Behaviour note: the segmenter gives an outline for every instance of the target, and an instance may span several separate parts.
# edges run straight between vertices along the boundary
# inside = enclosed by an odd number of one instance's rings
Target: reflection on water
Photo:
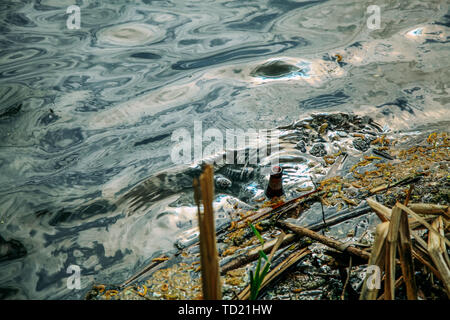
[[[195,168],[175,168],[170,159],[171,135],[178,128],[193,128],[193,120],[201,120],[205,129],[272,128],[288,124],[313,112],[349,111],[374,117],[378,123],[392,129],[404,129],[448,119],[449,39],[448,4],[444,1],[381,1],[381,30],[369,30],[366,25],[368,0],[266,1],[85,1],[81,3],[81,30],[68,30],[66,9],[74,1],[37,0],[33,1],[1,1],[0,6],[0,222],[0,235],[7,240],[16,239],[25,245],[27,256],[0,263],[0,298],[81,298],[82,291],[66,289],[67,267],[72,264],[80,264],[82,288],[86,288],[94,282],[120,283],[151,258],[163,251],[172,250],[174,239],[191,227],[193,213],[189,174],[167,174],[178,181],[154,180],[157,200],[135,214],[129,214],[129,208],[117,205],[117,199],[139,182],[166,169],[195,174]],[[264,180],[254,180],[250,173],[242,178],[248,198],[259,193]],[[246,198],[230,166],[227,176],[232,178],[228,199]],[[290,169],[299,178],[294,181],[307,183],[304,162]],[[228,202],[217,199],[226,217]],[[292,161],[300,156],[285,150]]]

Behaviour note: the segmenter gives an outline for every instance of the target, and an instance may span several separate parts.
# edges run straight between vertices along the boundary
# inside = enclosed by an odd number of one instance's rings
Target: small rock
[[[327,153],[325,149],[325,145],[322,143],[318,143],[314,145],[313,146],[310,151],[310,154],[317,157],[322,157],[326,155]]]
[[[217,188],[225,189],[231,187],[232,183],[231,180],[230,180],[223,176],[216,176],[215,179],[215,184]]]
[[[354,148],[363,152],[367,151],[370,147],[370,145],[365,139],[359,138],[354,140],[353,139],[353,144]]]
[[[304,141],[302,140],[298,142],[296,146],[296,148],[298,148],[302,153],[306,153],[306,146]]]

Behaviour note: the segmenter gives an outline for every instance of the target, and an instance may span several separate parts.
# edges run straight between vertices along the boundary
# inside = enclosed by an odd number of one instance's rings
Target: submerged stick
[[[352,266],[352,256],[350,256],[349,263],[348,272],[347,270],[347,275],[343,288],[341,296],[341,300],[344,300],[345,298],[345,293],[347,289],[347,287],[350,277]]]
[[[154,268],[159,265],[163,263],[168,260],[166,260],[162,258],[166,256],[162,256],[152,260],[153,261],[142,270],[135,274],[120,285],[121,288],[123,288],[133,282],[140,278],[149,272]]]
[[[213,172],[212,166],[207,165],[200,177],[200,186],[204,212],[198,211],[198,221],[200,232],[201,273],[202,275],[202,280],[203,298],[209,300],[218,300],[222,299],[221,284],[219,270],[219,262],[216,244],[216,239],[213,208],[212,204],[214,191]],[[194,180],[194,188],[198,190],[198,184],[197,180]],[[195,197],[198,202],[198,191]]]
[[[257,212],[256,213],[245,217],[237,221],[237,227],[245,227],[249,221],[253,223],[259,221],[266,219],[266,218],[275,216],[275,220],[277,220],[283,215],[287,213],[292,212],[298,208],[304,203],[312,200],[324,194],[324,192],[317,189],[313,191],[290,200],[286,202],[281,204],[274,208]]]
[[[309,230],[316,231],[318,231],[326,227],[330,227],[340,223],[368,213],[371,212],[371,208],[368,206],[362,206],[362,207],[355,209],[350,210],[342,211],[338,214],[332,217],[326,219],[326,224],[322,221],[316,223],[310,224],[306,226]]]
[[[359,257],[366,260],[369,260],[370,254],[362,250],[358,249],[354,247],[348,246],[344,243],[319,234],[313,231],[306,228],[302,227],[289,223],[283,222],[279,222],[280,226],[287,228],[301,236],[306,236],[310,238],[320,242],[328,246],[340,251],[346,251],[349,253]]]
[[[259,251],[263,251],[265,253],[269,253],[275,246],[279,239],[274,239],[267,242],[260,248],[260,247],[253,249],[238,256],[231,261],[227,263],[221,267],[221,274],[225,274],[227,272],[241,267],[253,261],[258,259],[259,255]],[[280,245],[281,246],[287,245],[291,243],[295,240],[296,235],[292,234],[287,234]]]
[[[369,192],[370,195],[374,194],[378,192],[387,190],[394,187],[406,184],[409,184],[417,182],[424,175],[422,174],[418,174],[414,175],[411,175],[405,178],[391,184],[384,184],[380,186],[370,189]]]

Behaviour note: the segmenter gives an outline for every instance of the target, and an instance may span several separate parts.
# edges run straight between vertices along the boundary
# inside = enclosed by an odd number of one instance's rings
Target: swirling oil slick
[[[192,128],[194,120],[202,121],[204,128],[214,127],[220,130],[243,128],[268,129],[284,126],[317,112],[353,112],[361,116],[369,115],[382,127],[393,130],[410,129],[418,125],[430,126],[439,121],[450,120],[448,90],[450,64],[449,55],[449,5],[444,1],[381,1],[381,30],[369,30],[366,25],[368,0],[259,1],[211,1],[151,0],[78,1],[81,11],[81,29],[68,30],[66,8],[75,1],[37,0],[0,2],[0,235],[7,240],[19,240],[28,253],[20,258],[0,262],[0,298],[77,299],[83,297],[84,291],[67,289],[67,266],[75,264],[81,267],[81,285],[84,290],[96,283],[121,283],[154,257],[174,249],[174,240],[190,242],[195,211],[190,190],[193,176],[198,173],[197,164],[176,167],[170,161],[171,135],[178,128]],[[215,205],[224,222],[236,202],[261,196],[264,180],[257,180],[255,168],[240,169],[230,166],[219,168],[218,194]],[[289,183],[312,187],[308,176],[310,157],[292,142],[281,148],[284,161],[292,166],[286,169]],[[134,212],[119,200],[143,181],[149,181],[148,205]]]

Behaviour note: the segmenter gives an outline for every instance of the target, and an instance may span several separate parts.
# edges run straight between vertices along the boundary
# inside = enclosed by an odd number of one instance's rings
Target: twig
[[[327,228],[327,224],[325,219],[325,215],[323,207],[323,201],[324,200],[320,199],[321,211],[322,215],[322,219],[324,226],[324,228]],[[311,175],[310,174],[310,179],[313,184],[315,188],[316,191],[318,188]],[[322,234],[324,234],[323,228],[322,230]]]
[[[414,184],[410,184],[410,186],[408,190],[406,198],[404,202],[404,205],[407,206],[409,202],[411,194],[414,188]]]
[[[396,182],[392,184],[386,184],[370,189],[369,192],[370,195],[374,194],[378,192],[387,190],[394,187],[406,184],[410,184],[418,181],[423,175],[424,174],[417,174],[415,175],[409,176]]]
[[[324,191],[320,191],[320,189],[318,189],[291,200],[269,212],[268,215],[275,216],[274,221],[278,221],[284,214],[291,212],[296,209],[301,205],[305,203],[313,200],[321,196],[325,193]]]
[[[357,209],[353,209],[345,211],[342,211],[334,217],[329,217],[327,220],[326,227],[330,227],[342,222],[349,220],[367,213],[371,212],[371,208],[368,206],[364,206],[362,207]],[[316,231],[320,230],[325,227],[325,226],[322,221],[317,223],[315,223],[307,225],[306,227],[311,230]]]
[[[128,285],[138,279],[145,274],[150,271],[157,266],[166,261],[162,260],[157,260],[159,261],[153,261],[147,266],[142,270],[138,272],[131,277],[119,286],[122,288]]]
[[[248,252],[243,253],[231,261],[227,263],[221,267],[221,274],[225,274],[227,272],[241,267],[259,258],[259,251],[261,250],[265,253],[270,252],[275,245],[278,239],[274,239],[265,243],[262,248],[256,248]],[[296,235],[292,234],[287,234],[280,246],[287,245],[291,243],[295,240]]]
[[[346,280],[344,284],[343,289],[341,296],[341,300],[344,300],[345,296],[346,289],[350,278],[350,276],[352,265],[352,256],[350,256],[349,265],[348,269],[347,274]]]
[[[275,220],[277,220],[283,215],[294,210],[304,202],[309,201],[324,193],[319,190],[315,190],[313,191],[290,200],[272,209],[268,208],[265,210],[259,210],[252,214],[237,220],[236,228],[246,227],[248,222],[255,222],[260,221],[268,217],[275,216]]]
[[[362,250],[349,246],[344,249],[345,243],[330,238],[319,234],[313,231],[303,227],[297,226],[293,224],[284,222],[279,222],[280,226],[291,230],[292,231],[301,236],[306,236],[308,237],[340,251],[346,251],[349,253],[369,261],[370,254]]]

